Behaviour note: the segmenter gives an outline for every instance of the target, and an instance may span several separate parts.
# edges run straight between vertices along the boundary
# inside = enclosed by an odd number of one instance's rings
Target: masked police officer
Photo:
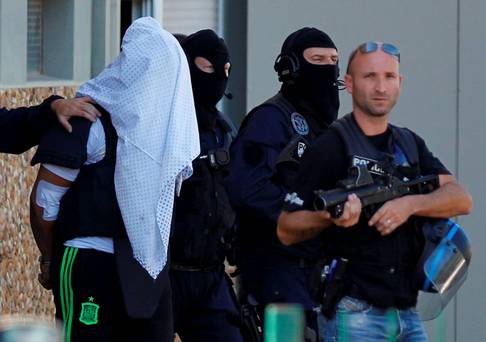
[[[180,197],[175,201],[176,213],[171,241],[171,268],[170,275],[173,292],[173,303],[175,330],[184,341],[241,341],[238,311],[230,280],[224,271],[224,262],[232,239],[235,215],[230,205],[227,193],[223,185],[223,178],[229,163],[229,147],[234,133],[229,121],[215,108],[225,92],[230,69],[230,61],[227,47],[223,39],[218,37],[214,31],[207,29],[196,32],[181,40],[181,44],[187,56],[189,65],[200,138],[201,154],[193,163],[194,173],[182,186]]]
[[[38,144],[40,137],[49,127],[53,125],[55,113],[60,123],[70,132],[72,129],[68,121],[71,116],[81,116],[93,121],[100,115],[97,109],[92,105],[92,101],[89,97],[70,99],[64,99],[59,96],[51,96],[42,102],[39,106],[23,107],[8,110],[4,108],[0,108],[0,152],[19,154]]]
[[[240,271],[243,289],[253,295],[262,304],[274,302],[301,303],[308,312],[308,324],[316,331],[316,320],[312,311],[317,305],[311,295],[310,277],[319,253],[319,241],[311,240],[290,247],[282,246],[276,235],[277,218],[282,208],[284,197],[289,190],[297,171],[301,158],[311,142],[319,135],[336,119],[339,107],[338,86],[338,54],[335,44],[327,34],[315,28],[305,27],[289,35],[284,42],[274,66],[282,85],[279,93],[254,109],[247,115],[231,148],[232,161],[226,182],[231,199],[237,213],[238,225],[237,264]]]
[[[470,213],[472,204],[471,198],[439,160],[429,150],[423,140],[410,130],[389,124],[389,115],[398,98],[401,87],[402,77],[399,73],[400,54],[398,48],[390,44],[378,42],[368,42],[359,46],[351,55],[345,80],[346,89],[353,97],[353,112],[337,121],[319,138],[304,158],[296,183],[286,201],[278,226],[278,236],[286,245],[317,237],[321,231],[324,243],[323,249],[336,260],[331,263],[331,269],[344,271],[331,271],[329,286],[336,289],[333,307],[324,307],[329,313],[326,328],[326,340],[333,341],[342,339],[352,341],[375,340],[427,341],[426,334],[414,308],[417,300],[418,284],[414,281],[417,264],[423,248],[422,223],[417,217],[444,218]],[[350,166],[366,164],[373,179],[378,182],[391,175],[404,181],[414,179],[421,175],[438,175],[440,187],[430,193],[403,196],[386,202],[380,207],[362,210],[360,200],[354,195],[349,196],[343,215],[335,220],[327,211],[313,211],[314,190],[319,189],[329,190],[335,188],[338,181],[346,178]],[[333,282],[335,272],[339,273],[339,279]]]

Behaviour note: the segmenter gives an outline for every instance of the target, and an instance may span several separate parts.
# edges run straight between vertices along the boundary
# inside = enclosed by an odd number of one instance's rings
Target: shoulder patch
[[[307,145],[303,142],[299,142],[297,148],[297,154],[299,158],[303,158],[302,157],[307,147]]]
[[[293,128],[297,134],[302,135],[307,135],[309,132],[309,126],[305,118],[300,114],[294,111],[291,115],[291,123]]]
[[[296,192],[292,192],[294,193],[287,193],[283,201],[291,204],[294,204],[298,206],[303,206],[304,202],[298,195]]]

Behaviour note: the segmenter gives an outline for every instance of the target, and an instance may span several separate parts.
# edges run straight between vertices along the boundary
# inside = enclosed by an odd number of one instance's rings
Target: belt
[[[380,272],[388,274],[402,273],[411,273],[415,272],[415,266],[411,265],[399,265],[387,264],[389,265],[370,263],[357,261],[353,261],[349,263],[349,268],[350,270],[370,272],[377,273],[375,272]]]
[[[170,269],[173,270],[179,271],[198,272],[209,272],[217,269],[218,268],[223,266],[221,265],[201,266],[197,266],[182,264],[172,262],[170,265]]]

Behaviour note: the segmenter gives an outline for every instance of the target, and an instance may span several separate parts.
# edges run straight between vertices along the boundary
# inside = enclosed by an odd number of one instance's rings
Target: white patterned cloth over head
[[[77,95],[90,96],[109,113],[118,136],[117,153],[115,172],[115,186],[117,198],[129,240],[133,250],[134,257],[151,276],[155,279],[166,264],[175,192],[180,190],[181,182],[192,174],[192,162],[200,153],[199,138],[189,71],[185,54],[176,39],[161,27],[154,18],[144,17],[133,22],[124,35],[121,54],[95,78],[87,82],[80,87]]]

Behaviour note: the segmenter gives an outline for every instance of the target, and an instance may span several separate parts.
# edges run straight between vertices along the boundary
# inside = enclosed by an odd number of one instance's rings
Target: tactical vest
[[[352,296],[369,300],[372,304],[385,307],[389,306],[408,307],[414,305],[416,298],[416,294],[407,283],[407,279],[413,276],[416,262],[421,252],[423,246],[419,230],[411,217],[406,223],[407,227],[400,227],[387,237],[382,237],[373,227],[369,227],[367,222],[378,206],[368,215],[362,215],[357,225],[351,229],[341,229],[334,227],[326,232],[327,236],[323,239],[329,241],[325,248],[330,255],[346,257],[349,261],[349,277],[353,280],[349,283],[360,284],[359,288],[367,289],[364,297],[350,289]],[[367,165],[368,169],[373,177],[383,177],[387,172],[402,179],[412,179],[420,175],[418,148],[413,133],[407,129],[389,125],[391,133],[388,145],[389,153],[380,151],[370,142],[356,122],[351,113],[331,124],[330,128],[336,131],[343,141],[350,167],[358,163]],[[376,284],[376,278],[382,279],[382,283]],[[383,287],[379,287],[384,285],[388,292],[383,294]],[[396,288],[394,281],[398,281]]]
[[[114,175],[116,156],[117,134],[111,123],[110,116],[106,113],[99,118],[105,131],[106,143],[105,157],[97,163],[82,166],[78,176],[61,200],[57,225],[61,240],[64,241],[78,237],[91,236],[118,237],[126,236],[121,214],[116,198],[114,182]]]
[[[298,113],[296,109],[281,93],[277,94],[260,105],[252,109],[245,118],[241,125],[240,130],[244,128],[256,111],[262,107],[267,106],[271,106],[275,107],[285,116],[287,123],[288,134],[290,138],[289,141],[280,153],[276,161],[277,175],[277,181],[289,190],[295,180],[301,160],[305,151],[323,130],[319,126],[312,117],[304,117]]]
[[[320,125],[310,116],[303,117],[289,101],[280,93],[274,96],[252,110],[245,118],[240,127],[241,132],[247,124],[259,109],[265,106],[271,106],[277,108],[286,119],[289,139],[287,144],[283,147],[276,161],[276,174],[273,180],[278,184],[283,186],[286,190],[290,190],[297,176],[300,163],[305,152],[310,145],[325,129]],[[289,246],[282,245],[274,233],[270,236],[246,236],[242,230],[241,235],[242,244],[253,241],[258,238],[267,262],[271,263],[270,259],[275,258],[275,262],[284,262],[285,259],[292,264],[307,265],[312,264],[316,259],[316,255],[319,254],[322,246],[319,238],[312,239]],[[239,219],[243,222],[247,219],[243,217]]]
[[[209,268],[221,265],[225,257],[230,254],[235,233],[235,214],[230,204],[227,192],[223,185],[223,178],[229,161],[229,148],[233,138],[234,131],[224,117],[220,115],[216,121],[223,134],[223,140],[219,148],[209,150],[207,146],[201,145],[201,155],[193,161],[193,176],[183,183],[180,196],[174,200],[176,211],[174,227],[171,238],[171,255],[173,268],[181,269],[185,267],[194,268]]]
[[[388,150],[394,153],[389,153],[377,150],[364,134],[351,114],[347,115],[333,123],[330,128],[336,131],[341,137],[345,144],[345,150],[350,162],[350,166],[354,166],[358,163],[365,163],[372,174],[381,175],[386,172],[393,172],[393,167],[405,167],[416,168],[416,173],[415,178],[420,172],[418,162],[418,150],[415,138],[409,130],[389,124],[392,137],[389,142]],[[406,173],[408,171],[401,171]]]

